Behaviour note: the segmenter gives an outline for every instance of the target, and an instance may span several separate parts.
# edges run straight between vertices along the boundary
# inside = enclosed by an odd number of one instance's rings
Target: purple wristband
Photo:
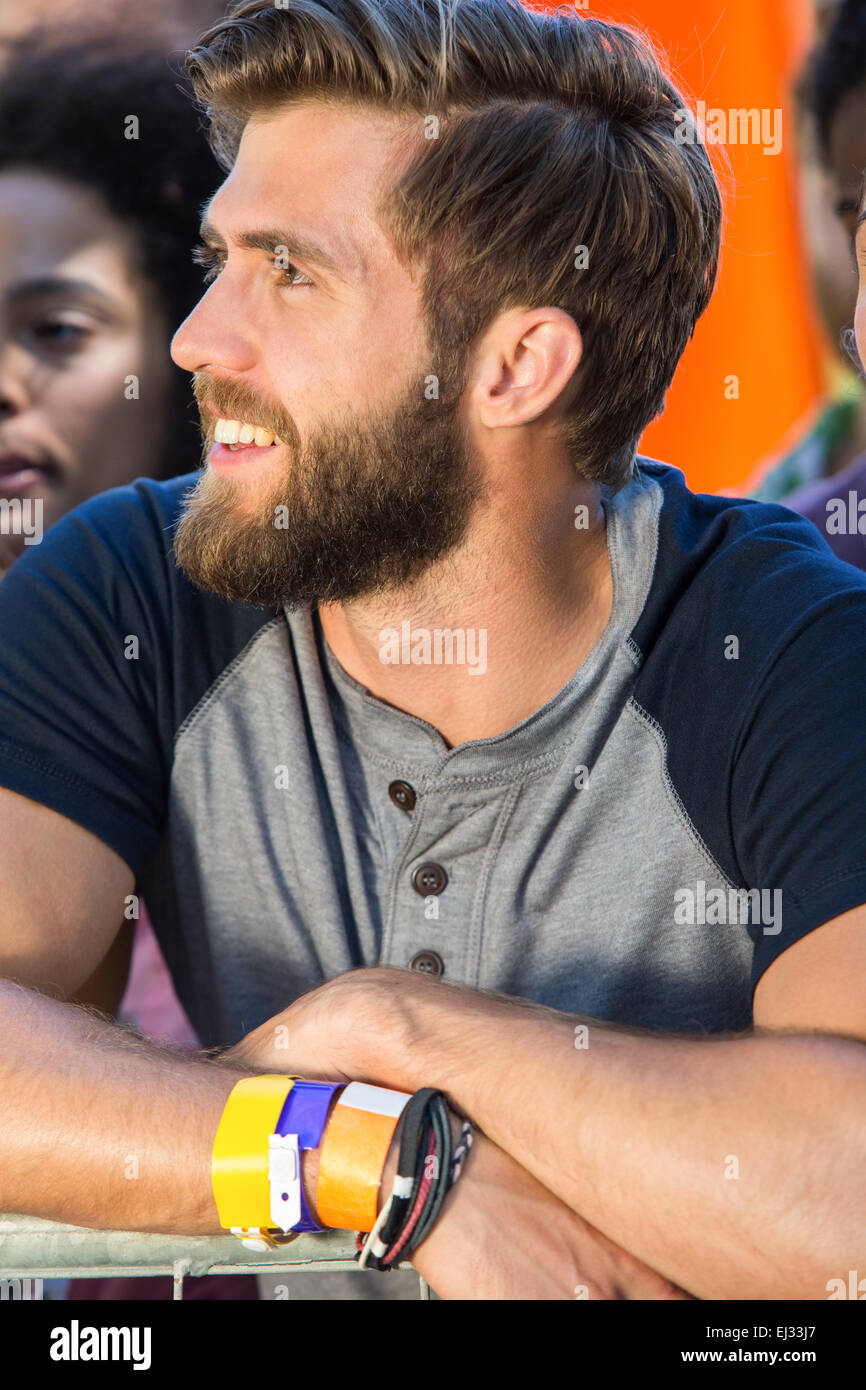
[[[274,1131],[278,1136],[297,1135],[299,1150],[312,1149],[319,1147],[327,1119],[331,1100],[335,1092],[342,1089],[346,1083],[331,1083],[296,1080],[286,1098]],[[300,1190],[301,1220],[291,1228],[293,1232],[302,1233],[323,1232],[326,1228],[321,1226],[311,1216],[305,1200],[302,1180]]]

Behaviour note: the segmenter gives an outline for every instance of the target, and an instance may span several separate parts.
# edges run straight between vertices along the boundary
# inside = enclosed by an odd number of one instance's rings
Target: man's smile
[[[209,464],[219,467],[251,461],[257,453],[280,445],[284,442],[268,428],[255,422],[223,417],[208,400],[207,407],[217,418],[213,433],[213,446],[208,457]]]
[[[243,421],[219,417],[214,430],[214,441],[232,447],[242,446],[268,447],[280,442],[272,431],[262,426]]]

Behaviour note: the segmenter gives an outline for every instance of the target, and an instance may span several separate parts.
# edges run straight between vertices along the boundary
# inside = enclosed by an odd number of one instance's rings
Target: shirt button
[[[417,867],[412,874],[412,884],[416,892],[421,896],[438,895],[442,893],[448,882],[448,875],[442,866],[433,862],[428,862]]]
[[[441,976],[444,972],[444,964],[441,958],[437,953],[430,951],[420,951],[414,956],[409,964],[411,969],[434,976]]]
[[[396,780],[389,784],[388,793],[391,800],[397,807],[409,813],[414,809],[416,802],[416,795],[413,789],[406,781]]]

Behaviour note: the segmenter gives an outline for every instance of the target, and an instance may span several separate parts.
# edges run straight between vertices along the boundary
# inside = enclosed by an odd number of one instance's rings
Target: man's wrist
[[[505,1096],[531,1093],[537,1082],[537,1058],[542,1047],[561,1067],[570,1087],[582,1086],[586,1068],[579,1065],[587,1027],[578,1023],[577,1017],[530,1002],[434,982],[428,994],[418,994],[413,1001],[415,1030],[420,1041],[411,1066],[423,1069],[424,1081],[412,1083],[431,1085],[444,1091],[452,1105],[469,1115],[501,1146],[508,1148],[509,1129],[501,1124]],[[612,1025],[593,1024],[594,1044],[599,1048],[607,1041]],[[498,1121],[502,1133],[498,1137],[489,1126]]]
[[[398,1168],[400,1146],[403,1129],[404,1117],[401,1113],[392,1137],[381,1176],[377,1198],[376,1211],[378,1216],[391,1193]],[[301,1163],[305,1197],[310,1213],[318,1220],[315,1202],[322,1148],[327,1130],[327,1125],[320,1144],[316,1149],[302,1151]],[[452,1140],[454,1145],[459,1134],[462,1122],[451,1113]]]
[[[327,1121],[319,1144],[316,1148],[302,1149],[300,1154],[301,1176],[306,1205],[311,1217],[321,1225],[316,1202],[322,1150],[327,1133]],[[403,1115],[401,1114],[391,1139],[380,1181],[376,1206],[377,1216],[390,1195],[397,1170],[403,1126]],[[224,1099],[214,1125],[214,1134],[229,1095],[237,1081],[246,1079],[251,1073],[239,1072],[227,1079]],[[452,1139],[452,1150],[456,1147],[464,1120],[448,1108]],[[328,1122],[337,1099],[336,1095],[329,1110]],[[217,1218],[217,1228],[221,1229]]]
[[[383,1172],[377,1207],[377,1214],[381,1212],[391,1197],[393,1192],[395,1178],[398,1172],[404,1117],[401,1116]],[[447,1111],[451,1138],[451,1154],[455,1153],[460,1139],[464,1123],[463,1118],[447,1107]],[[438,1227],[444,1214],[448,1210],[453,1189],[449,1189],[445,1195],[439,1212],[428,1232],[420,1244],[425,1245],[430,1233]],[[414,1248],[410,1254],[407,1249],[399,1252],[390,1268],[397,1268],[402,1264],[414,1263]]]
[[[319,1145],[314,1149],[301,1150],[301,1172],[305,1201],[311,1216],[320,1224],[316,1203],[316,1197],[322,1150],[327,1132],[327,1123]],[[398,1165],[400,1138],[402,1130],[403,1119],[401,1115],[393,1135],[382,1173],[377,1200],[377,1215],[389,1196]]]

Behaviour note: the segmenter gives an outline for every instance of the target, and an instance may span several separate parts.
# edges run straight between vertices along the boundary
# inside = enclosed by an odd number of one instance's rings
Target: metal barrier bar
[[[181,1298],[184,1277],[216,1274],[351,1271],[364,1275],[354,1259],[355,1243],[353,1232],[336,1231],[300,1236],[288,1246],[272,1251],[248,1251],[234,1236],[201,1237],[90,1229],[67,1225],[32,1216],[0,1215],[0,1279],[173,1276],[175,1300]],[[429,1286],[419,1277],[421,1299],[429,1299]],[[396,1268],[412,1270],[412,1264],[403,1262]]]

